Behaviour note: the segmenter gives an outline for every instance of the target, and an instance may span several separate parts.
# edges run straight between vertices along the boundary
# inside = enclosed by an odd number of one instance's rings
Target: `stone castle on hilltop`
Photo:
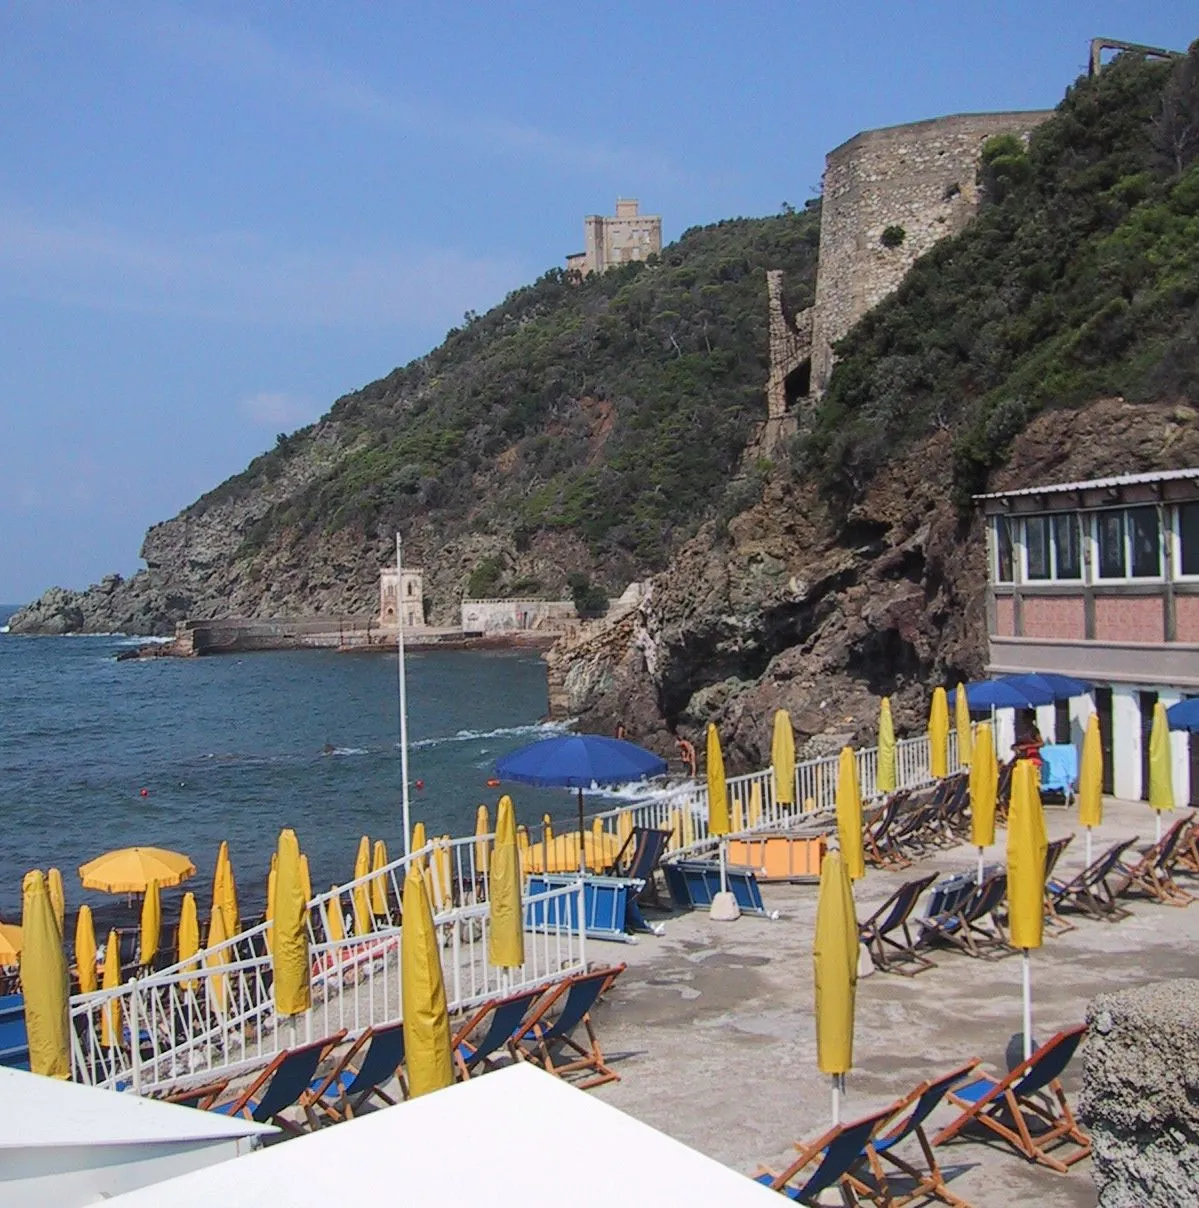
[[[661,216],[641,215],[637,199],[617,199],[615,217],[589,215],[584,219],[585,251],[566,256],[567,271],[576,271],[585,276],[591,273],[603,273],[608,269],[633,261],[643,261],[653,254],[660,253],[662,245]]]

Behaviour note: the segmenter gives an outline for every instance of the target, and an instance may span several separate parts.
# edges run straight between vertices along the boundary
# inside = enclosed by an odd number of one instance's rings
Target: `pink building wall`
[[[1176,640],[1182,642],[1199,643],[1199,596],[1181,595],[1175,597],[1175,612]]]
[[[1023,636],[1031,638],[1084,640],[1085,636],[1085,606],[1082,596],[1030,596],[1023,599]]]
[[[1165,638],[1163,604],[1161,597],[1097,596],[1095,600],[1095,638],[1099,641],[1126,642],[1162,642]]]
[[[1015,637],[1014,612],[1014,600],[1010,597],[1000,597],[995,600],[996,616],[996,636]]]

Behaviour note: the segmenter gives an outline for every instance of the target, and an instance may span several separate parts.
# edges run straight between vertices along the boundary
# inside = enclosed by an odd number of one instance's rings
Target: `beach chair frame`
[[[935,962],[918,950],[910,929],[910,918],[922,893],[937,880],[937,873],[932,873],[904,883],[867,919],[859,925],[859,940],[867,945],[876,968],[885,972],[894,972],[904,976],[912,976],[936,966]]]
[[[1045,925],[1049,927],[1056,933],[1063,934],[1076,928],[1076,924],[1058,914],[1054,900],[1049,888],[1049,883],[1057,864],[1065,850],[1073,840],[1074,835],[1070,834],[1048,843],[1045,862],[1045,882],[1044,913]]]
[[[1139,894],[1165,905],[1183,907],[1195,900],[1195,896],[1182,888],[1173,878],[1172,870],[1180,855],[1179,847],[1195,815],[1189,814],[1174,823],[1158,842],[1152,845],[1135,863],[1126,861],[1122,858],[1116,862],[1111,875],[1120,877],[1118,886],[1106,885],[1112,897]]]
[[[985,959],[1009,955],[1014,951],[1008,941],[997,915],[1007,896],[1007,877],[1005,872],[995,872],[988,875],[962,903],[945,913],[921,918],[922,932],[917,944],[925,947],[941,940],[973,957]]]
[[[1032,1162],[1042,1163],[1060,1174],[1068,1173],[1069,1167],[1091,1155],[1091,1140],[1076,1121],[1058,1077],[1073,1056],[1087,1029],[1083,1024],[1059,1032],[999,1080],[986,1077],[947,1093],[947,1098],[963,1110],[961,1115],[932,1139],[934,1147],[948,1142],[973,1123],[983,1126]],[[1049,1148],[1074,1144],[1075,1150],[1062,1158],[1048,1152]],[[972,1098],[961,1094],[972,1086],[980,1086],[981,1094]],[[1030,1127],[1029,1116],[1044,1127],[1034,1134]]]
[[[1050,910],[1059,918],[1061,908],[1072,908],[1094,919],[1111,922],[1130,917],[1131,911],[1121,905],[1107,883],[1126,850],[1137,842],[1137,836],[1114,844],[1094,859],[1089,865],[1067,881],[1047,880],[1047,897]]]
[[[327,1075],[314,1080],[299,1102],[313,1128],[319,1127],[321,1114],[336,1123],[353,1117],[371,1100],[378,1099],[386,1106],[395,1106],[398,1101],[381,1088],[393,1076],[397,1079],[402,1099],[408,1099],[408,1089],[402,1059],[394,1064],[384,1077],[370,1077],[363,1086],[356,1086],[359,1076],[370,1069],[374,1047],[383,1036],[383,1043],[389,1042],[389,1033],[397,1032],[403,1038],[403,1022],[380,1027],[368,1027],[348,1047]],[[360,1053],[362,1058],[355,1067],[350,1064]]]
[[[548,991],[542,986],[489,1000],[472,1013],[456,1032],[451,1041],[451,1050],[459,1076],[465,1081],[480,1071],[475,1067],[486,1065],[493,1055],[506,1050],[514,1061],[524,1060],[525,1056],[516,1042],[528,1031],[530,1015],[537,1003]],[[490,1019],[490,1024],[477,1044],[471,1044],[470,1037]]]

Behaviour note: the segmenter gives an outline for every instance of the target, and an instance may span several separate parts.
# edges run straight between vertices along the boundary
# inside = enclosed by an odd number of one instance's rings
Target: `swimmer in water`
[[[322,748],[322,754],[327,756],[332,755],[335,751],[333,744],[326,742]]]

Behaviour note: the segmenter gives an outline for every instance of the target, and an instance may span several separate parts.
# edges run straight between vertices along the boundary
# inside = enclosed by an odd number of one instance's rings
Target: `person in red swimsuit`
[[[1036,766],[1039,778],[1043,763],[1040,753],[1044,743],[1035,719],[1029,721],[1022,735],[1014,745],[1014,754],[1017,759],[1030,759]]]

